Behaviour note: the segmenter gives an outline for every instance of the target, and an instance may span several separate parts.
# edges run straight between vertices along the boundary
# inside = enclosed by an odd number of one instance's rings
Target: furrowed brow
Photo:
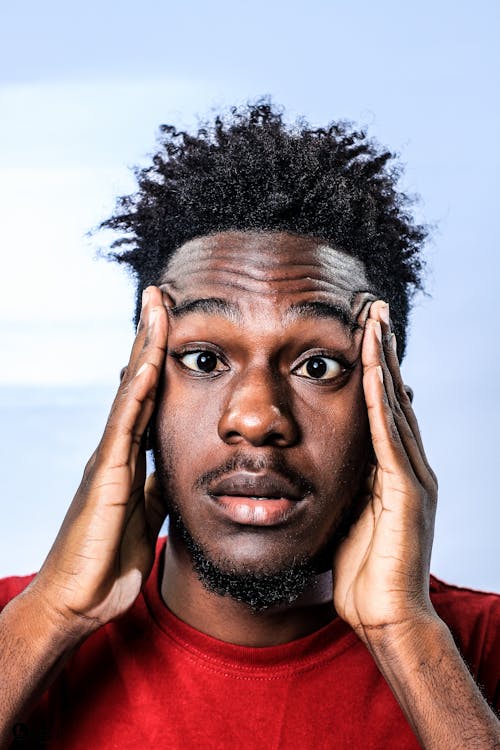
[[[352,314],[350,309],[340,304],[323,301],[318,300],[293,304],[287,311],[287,318],[295,319],[299,317],[322,318],[330,318],[339,321],[352,332],[358,327],[358,325]]]
[[[196,299],[187,299],[169,309],[174,318],[180,318],[192,313],[200,312],[211,315],[218,315],[227,318],[232,321],[241,319],[241,312],[239,306],[236,304],[220,298],[200,298]]]

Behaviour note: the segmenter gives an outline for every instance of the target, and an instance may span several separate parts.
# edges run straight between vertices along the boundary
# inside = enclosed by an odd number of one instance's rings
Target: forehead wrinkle
[[[241,310],[238,304],[221,298],[211,297],[206,297],[202,298],[188,298],[168,309],[172,316],[177,319],[181,318],[189,314],[200,312],[211,315],[218,315],[226,318],[234,322],[240,322],[242,318]]]
[[[225,286],[253,290],[253,287],[246,286],[245,282],[249,283],[253,282],[257,285],[276,284],[290,284],[298,282],[310,282],[318,284],[322,287],[337,290],[345,291],[352,295],[353,291],[348,279],[337,278],[327,279],[320,273],[311,273],[307,275],[300,273],[292,275],[276,276],[271,275],[255,276],[246,271],[226,268],[214,269],[209,266],[205,269],[200,268],[179,274],[174,281],[173,276],[165,277],[161,286],[171,286],[179,289],[186,279],[191,284],[197,280],[197,276],[200,276],[200,286],[207,284],[214,284],[218,286]]]
[[[259,263],[252,260],[251,269],[257,273],[252,273],[250,268],[242,264],[236,267],[232,262],[215,269],[211,258],[207,259],[202,262],[197,263],[195,268],[184,265],[178,269],[174,267],[170,267],[162,280],[163,283],[171,283],[174,277],[178,279],[184,276],[192,277],[198,274],[213,273],[220,275],[228,275],[248,278],[253,281],[262,282],[272,282],[293,281],[301,279],[323,280],[324,268],[315,264],[305,263],[285,263],[281,262],[269,263]]]

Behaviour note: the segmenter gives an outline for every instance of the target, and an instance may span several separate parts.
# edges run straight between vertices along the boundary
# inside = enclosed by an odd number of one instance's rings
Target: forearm
[[[53,680],[69,655],[77,644],[74,637],[59,626],[45,610],[43,601],[29,589],[9,603],[0,614],[0,746],[2,750],[8,746],[12,739],[12,729],[15,723],[23,719]]]
[[[389,626],[366,633],[366,642],[379,668],[392,690],[421,744],[425,750],[452,750],[466,747],[470,750],[492,750],[500,747],[500,723],[481,694],[460,655],[445,623],[435,616],[420,624]]]

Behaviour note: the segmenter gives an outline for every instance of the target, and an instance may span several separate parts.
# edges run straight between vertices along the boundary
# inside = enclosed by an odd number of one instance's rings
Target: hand
[[[155,542],[166,514],[153,475],[146,482],[146,460],[142,437],[154,410],[156,391],[166,351],[168,320],[160,289],[150,286],[144,293],[141,317],[129,362],[125,370],[100,443],[85,469],[83,479],[52,548],[31,589],[57,625],[77,639],[84,637],[101,625],[122,614],[132,605],[151,569],[154,557]]]
[[[366,505],[360,517],[338,549],[334,562],[334,605],[339,615],[352,626],[367,644],[376,630],[437,617],[429,600],[429,571],[437,494],[437,482],[425,456],[416,418],[402,380],[389,323],[389,310],[385,303],[377,300],[370,308],[362,344],[363,383],[375,460],[366,481]]]

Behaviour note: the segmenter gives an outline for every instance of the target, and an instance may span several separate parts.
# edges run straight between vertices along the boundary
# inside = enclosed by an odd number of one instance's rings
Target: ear
[[[413,403],[414,395],[413,389],[409,386],[405,384],[404,385],[404,389],[411,403]]]

